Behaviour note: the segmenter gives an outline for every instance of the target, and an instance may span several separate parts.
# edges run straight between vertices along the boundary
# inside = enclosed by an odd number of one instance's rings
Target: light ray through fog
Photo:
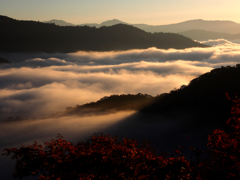
[[[165,50],[153,48],[124,51],[100,52],[79,52],[67,54],[48,54],[44,53],[38,54],[21,54],[17,53],[5,54],[0,55],[14,63],[1,65],[0,78],[0,111],[1,115],[0,119],[4,120],[10,116],[31,117],[42,117],[65,109],[66,107],[78,105],[99,100],[100,98],[114,94],[129,94],[146,93],[155,96],[155,95],[168,92],[175,88],[180,88],[183,84],[187,85],[192,79],[206,72],[210,71],[214,68],[228,65],[233,66],[240,62],[240,45],[235,42],[231,42],[223,39],[206,41],[202,43],[214,45],[209,48],[190,48],[182,50],[171,49]]]

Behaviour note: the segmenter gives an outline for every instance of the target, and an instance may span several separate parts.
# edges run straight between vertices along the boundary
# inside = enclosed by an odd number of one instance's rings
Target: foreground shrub
[[[199,161],[199,158],[203,152],[192,147],[191,148],[195,155],[197,160],[196,162],[186,160],[186,158],[181,156],[181,152],[178,148],[175,152],[179,157],[167,157],[167,154],[156,155],[155,149],[149,146],[139,146],[138,142],[132,139],[125,138],[119,142],[116,136],[93,135],[89,141],[81,141],[75,145],[65,139],[59,134],[56,140],[52,140],[43,144],[45,145],[40,145],[35,141],[33,145],[27,146],[23,146],[18,149],[17,148],[5,149],[5,155],[9,155],[13,154],[12,158],[17,160],[13,177],[21,179],[28,176],[38,176],[39,180],[55,179],[58,180],[103,179],[165,179],[197,179],[201,180],[208,179],[230,179],[234,180],[240,179],[240,148],[239,144],[240,140],[240,99],[236,97],[232,100],[234,104],[231,110],[232,117],[226,123],[234,129],[228,133],[220,129],[214,130],[208,137],[208,149],[210,157],[203,161]]]
[[[149,147],[142,148],[144,147],[137,148],[138,144],[137,141],[124,138],[122,142],[117,142],[117,137],[105,136],[101,135],[97,136],[92,136],[91,140],[84,142],[80,142],[75,145],[63,139],[62,135],[58,135],[58,139],[45,143],[44,147],[36,142],[33,145],[19,148],[5,149],[5,154],[8,155],[13,154],[12,158],[17,160],[13,176],[20,179],[31,175],[40,175],[39,179],[108,179],[158,179],[191,179],[191,169],[189,166],[189,162],[183,157],[179,157],[165,158],[166,155],[156,156],[154,150]]]
[[[211,156],[206,162],[204,162],[201,168],[201,174],[204,180],[205,179],[240,179],[240,128],[239,130],[240,124],[240,100],[237,96],[232,100],[234,104],[231,109],[231,113],[232,117],[225,123],[232,127],[232,132],[228,133],[220,129],[214,130],[208,137],[208,149]],[[228,99],[230,100],[229,96],[227,95]]]

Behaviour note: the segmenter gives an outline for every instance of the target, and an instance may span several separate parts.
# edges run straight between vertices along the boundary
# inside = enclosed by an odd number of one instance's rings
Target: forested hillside
[[[12,19],[4,16],[0,16],[0,51],[3,52],[60,52],[66,53],[70,52],[74,52],[82,50],[87,51],[107,51],[116,50],[143,49],[153,47],[164,49],[173,48],[182,49],[192,47],[208,47],[208,46],[194,41],[181,35],[172,33],[148,33],[135,27],[128,25],[120,24],[108,27],[102,26],[104,27],[99,28],[84,26],[79,27],[65,26],[58,26],[54,24],[43,23],[34,21],[21,21]]]
[[[195,114],[195,119],[196,125],[206,125],[206,123],[214,124],[217,126],[225,126],[225,121],[230,115],[231,102],[227,98],[226,93],[233,97],[236,93],[240,93],[240,79],[236,77],[240,77],[240,65],[238,64],[233,67],[228,66],[215,69],[192,80],[188,85],[184,85],[179,89],[173,90],[168,93],[164,93],[153,97],[147,94],[127,95],[113,95],[109,97],[105,97],[98,101],[82,105],[78,105],[75,107],[69,107],[63,112],[54,115],[54,116],[67,115],[84,115],[98,113],[110,113],[118,111],[122,111],[133,110],[142,112],[146,114],[157,114],[167,116],[173,116],[180,113],[180,114],[185,112]]]

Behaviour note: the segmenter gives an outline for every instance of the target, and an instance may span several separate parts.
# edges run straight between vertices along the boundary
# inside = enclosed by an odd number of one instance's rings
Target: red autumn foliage
[[[234,104],[231,110],[231,118],[228,119],[226,123],[234,129],[230,133],[226,133],[226,132],[220,129],[214,130],[211,135],[208,136],[208,148],[211,156],[208,161],[204,162],[204,163],[201,169],[201,172],[203,179],[240,179],[240,133],[239,129],[240,121],[240,99],[236,96],[232,100]],[[231,100],[227,94],[226,94],[229,100]]]
[[[40,180],[55,179],[53,180],[108,179],[173,179],[236,179],[240,179],[240,148],[239,144],[240,106],[240,99],[236,97],[233,101],[235,103],[231,110],[232,116],[226,123],[232,127],[234,131],[227,133],[219,129],[214,130],[208,137],[208,148],[210,157],[203,161],[198,160],[194,163],[187,160],[181,155],[181,151],[177,149],[175,152],[179,157],[173,157],[167,158],[167,154],[157,155],[155,150],[149,146],[139,146],[138,142],[132,139],[125,138],[119,142],[116,136],[93,135],[90,140],[83,142],[81,141],[75,145],[67,141],[59,134],[56,140],[52,140],[41,145],[35,141],[33,145],[27,146],[23,146],[18,149],[17,148],[5,149],[5,155],[13,154],[12,158],[17,160],[13,177],[21,179],[28,176],[38,176]],[[191,148],[197,158],[200,157],[203,152],[192,147]]]
[[[17,160],[15,171],[13,175],[16,178],[21,178],[33,175],[40,175],[39,180],[46,179],[115,179],[174,179],[178,178],[191,179],[189,163],[184,157],[173,158],[165,158],[164,155],[160,156],[156,156],[153,149],[149,148],[135,148],[138,144],[137,141],[125,138],[121,142],[117,142],[117,137],[105,136],[92,136],[91,141],[81,142],[75,145],[63,139],[62,135],[58,135],[58,139],[44,143],[45,147],[37,144],[37,142],[30,146],[23,146],[18,149],[14,148],[5,150],[5,155],[15,154],[11,157]]]

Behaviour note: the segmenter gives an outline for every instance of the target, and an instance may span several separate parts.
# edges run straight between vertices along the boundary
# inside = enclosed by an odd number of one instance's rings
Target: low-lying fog
[[[2,152],[4,148],[10,148],[15,147],[19,148],[21,144],[25,145],[31,145],[36,141],[41,144],[54,138],[55,138],[59,132],[65,139],[75,144],[80,140],[87,140],[95,133],[99,134],[102,133],[105,135],[109,134],[113,136],[117,135],[120,141],[124,137],[133,138],[141,143],[143,139],[150,140],[152,146],[160,150],[173,153],[176,148],[174,143],[177,142],[177,144],[184,148],[183,152],[185,156],[189,158],[188,154],[185,152],[190,152],[189,149],[190,144],[184,139],[189,135],[194,147],[200,148],[206,133],[210,132],[210,127],[203,130],[192,130],[190,120],[194,119],[193,114],[178,114],[179,118],[168,119],[160,116],[148,115],[135,112],[119,112],[114,114],[85,117],[73,116],[54,119],[30,120],[6,123],[0,123],[1,128],[0,135],[0,151]],[[12,160],[11,157],[5,156],[0,156],[0,175],[5,179],[11,179],[11,175],[13,171],[15,160]],[[32,180],[37,178],[28,178]]]
[[[212,48],[192,48],[181,50],[170,49],[164,50],[154,48],[116,52],[81,52],[66,54],[48,54],[44,53],[40,54],[20,54],[16,53],[8,54],[0,54],[4,58],[8,59],[13,64],[0,65],[0,119],[5,120],[10,116],[14,117],[19,116],[22,118],[43,117],[64,109],[69,106],[73,106],[99,100],[100,98],[114,94],[129,94],[146,93],[155,96],[155,95],[167,92],[175,88],[180,88],[183,84],[187,85],[192,79],[214,68],[228,65],[233,66],[240,62],[240,45],[221,39],[219,40],[211,40],[204,43],[214,45]]]
[[[175,150],[174,141],[183,142],[187,134],[192,133],[192,137],[199,139],[198,144],[204,136],[205,130],[198,130],[191,131],[191,123],[188,121],[194,119],[194,115],[190,113],[184,114],[179,114],[171,119],[167,119],[164,117],[146,115],[134,112],[122,112],[107,115],[83,117],[65,117],[54,119],[32,119],[32,117],[41,118],[65,109],[66,107],[78,105],[99,100],[100,98],[114,94],[129,94],[146,93],[154,96],[188,84],[190,80],[198,76],[215,68],[228,65],[232,66],[240,63],[240,46],[239,42],[230,42],[222,39],[205,41],[204,43],[214,46],[209,48],[192,48],[181,50],[170,49],[168,50],[162,50],[154,48],[116,52],[79,52],[67,54],[48,54],[44,53],[38,54],[33,54],[11,53],[13,54],[0,53],[0,56],[14,63],[0,65],[0,117],[1,121],[5,121],[10,116],[14,118],[18,116],[22,118],[29,118],[28,120],[7,122],[0,123],[0,149],[2,153],[3,148],[20,147],[21,143],[25,145],[33,144],[35,140],[41,143],[48,141],[56,137],[58,132],[68,140],[74,142],[88,138],[96,132],[102,132],[105,134],[118,135],[120,140],[123,137],[135,138],[139,140],[144,139],[149,139],[155,147],[168,151]],[[0,175],[10,180],[10,175],[15,161],[8,157],[0,155]],[[210,126],[206,131],[210,133]]]

